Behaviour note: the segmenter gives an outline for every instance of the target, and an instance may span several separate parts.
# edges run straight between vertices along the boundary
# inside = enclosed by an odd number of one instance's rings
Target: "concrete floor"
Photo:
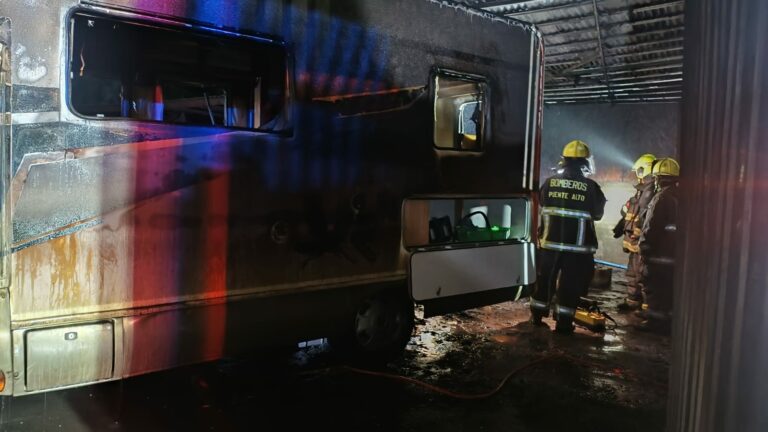
[[[294,353],[257,360],[231,360],[144,376],[123,381],[34,396],[1,400],[0,431],[238,431],[330,428],[335,431],[509,431],[655,431],[664,429],[670,340],[664,337],[639,333],[627,326],[638,319],[615,313],[615,306],[622,297],[624,288],[621,274],[615,273],[612,288],[591,293],[618,322],[620,327],[601,336],[579,328],[571,338],[527,325],[527,304],[523,301],[476,309],[464,313],[418,321],[417,330],[403,359],[375,371],[419,380],[458,395],[451,396],[412,382],[350,370],[326,345],[309,346]],[[455,397],[490,393],[511,372],[515,372],[498,391],[478,399],[459,399]]]

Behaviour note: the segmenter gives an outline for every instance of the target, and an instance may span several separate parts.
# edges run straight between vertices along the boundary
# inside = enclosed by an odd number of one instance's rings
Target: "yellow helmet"
[[[671,158],[664,158],[657,161],[653,168],[652,172],[654,176],[679,176],[680,167],[677,161]]]
[[[568,158],[586,158],[590,157],[590,150],[588,144],[580,140],[575,140],[568,143],[563,149],[562,156]]]
[[[632,168],[638,178],[641,179],[648,175],[652,174],[652,168],[656,159],[655,155],[651,154],[644,154],[640,156],[634,164]]]

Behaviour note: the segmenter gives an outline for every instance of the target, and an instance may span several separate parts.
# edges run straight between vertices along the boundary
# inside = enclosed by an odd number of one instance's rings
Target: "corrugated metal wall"
[[[687,2],[682,143],[681,149],[683,201],[676,285],[676,304],[669,412],[669,431],[768,431],[768,244],[768,0],[698,0]]]

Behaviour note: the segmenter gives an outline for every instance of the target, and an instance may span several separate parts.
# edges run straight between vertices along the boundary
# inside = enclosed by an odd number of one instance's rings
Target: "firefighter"
[[[548,316],[553,295],[557,293],[557,303],[554,307],[554,316],[557,322],[555,332],[570,334],[574,330],[573,319],[580,297],[586,293],[594,271],[594,255],[598,246],[594,222],[602,218],[606,199],[599,185],[587,177],[590,153],[588,145],[582,141],[576,140],[567,144],[563,150],[559,173],[546,179],[540,191],[540,212],[538,264],[538,283],[531,300],[531,322],[537,326],[543,325],[542,318]]]
[[[623,237],[623,250],[629,254],[627,276],[628,281],[626,298],[619,306],[619,311],[627,311],[639,309],[643,303],[643,294],[640,275],[643,271],[643,266],[640,257],[638,243],[642,230],[643,222],[648,206],[655,192],[655,187],[652,170],[656,157],[652,154],[644,154],[637,159],[632,169],[637,178],[636,193],[626,202],[621,211],[622,216],[614,228],[614,238]]]
[[[642,283],[648,308],[645,314],[645,320],[635,327],[642,330],[669,334],[673,301],[673,277],[677,224],[679,163],[671,158],[658,160],[654,166],[653,171],[656,187],[656,193],[650,202],[639,242],[640,255],[646,267],[642,277]]]

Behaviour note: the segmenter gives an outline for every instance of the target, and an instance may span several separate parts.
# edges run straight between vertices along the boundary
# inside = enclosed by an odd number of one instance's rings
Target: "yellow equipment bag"
[[[574,315],[574,323],[583,327],[584,327],[593,332],[600,333],[605,332],[606,328],[606,320],[611,320],[615,325],[615,321],[605,313],[600,310],[597,301],[582,297]]]
[[[597,333],[604,332],[606,328],[605,324],[606,320],[605,316],[599,312],[595,312],[580,308],[578,308],[575,313],[574,320],[575,323]]]

